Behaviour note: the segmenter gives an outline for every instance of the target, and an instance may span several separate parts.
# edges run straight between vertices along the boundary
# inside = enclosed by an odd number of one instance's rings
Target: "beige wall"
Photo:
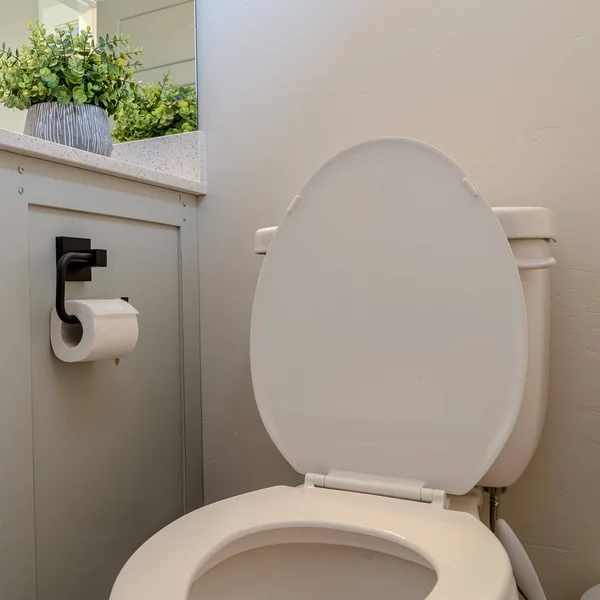
[[[504,513],[528,546],[551,600],[575,599],[589,585],[600,579],[600,400],[600,174],[597,141],[600,137],[600,7],[595,0],[516,0],[492,3],[476,0],[278,0],[214,2],[199,0],[201,115],[207,139],[210,195],[202,202],[199,215],[200,236],[206,500],[210,502],[261,486],[299,481],[266,435],[254,404],[249,370],[248,339],[252,297],[262,258],[252,255],[254,229],[275,224],[308,175],[332,154],[357,141],[378,136],[404,136],[424,140],[444,150],[468,172],[494,205],[546,205],[557,211],[561,241],[555,248],[559,264],[554,274],[552,378],[549,416],[544,439],[533,465],[505,501]]]

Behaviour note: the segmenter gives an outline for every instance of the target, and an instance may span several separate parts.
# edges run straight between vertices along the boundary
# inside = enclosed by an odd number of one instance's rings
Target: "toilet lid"
[[[476,485],[497,457],[513,428],[521,404],[527,363],[526,316],[519,274],[507,239],[487,203],[449,157],[430,147],[407,139],[372,140],[344,151],[326,163],[310,179],[283,217],[264,262],[255,295],[251,329],[251,369],[257,404],[266,429],[283,455],[299,473],[341,471],[415,480],[426,486],[461,495]]]

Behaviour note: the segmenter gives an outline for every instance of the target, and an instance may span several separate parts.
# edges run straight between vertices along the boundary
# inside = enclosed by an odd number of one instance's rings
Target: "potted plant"
[[[182,86],[171,83],[170,73],[166,73],[161,82],[142,85],[134,89],[129,96],[120,106],[115,115],[115,127],[113,131],[113,137],[120,142],[127,142],[173,134],[193,132],[197,130],[197,101],[195,85]]]
[[[136,86],[133,80],[134,69],[141,65],[135,58],[142,50],[129,48],[127,36],[119,35],[100,37],[97,44],[89,27],[75,35],[71,24],[50,34],[38,21],[28,25],[29,43],[14,52],[3,43],[0,52],[0,103],[7,107],[28,111],[24,133],[33,136],[107,156],[112,152],[112,145],[108,116],[115,114],[120,104]]]

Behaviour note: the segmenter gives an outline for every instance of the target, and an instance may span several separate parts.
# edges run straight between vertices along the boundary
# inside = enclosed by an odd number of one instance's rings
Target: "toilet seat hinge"
[[[342,471],[331,471],[327,474],[307,473],[305,477],[305,487],[316,487],[371,494],[428,503],[447,509],[447,495],[445,491],[426,487],[423,482],[407,479],[371,475]]]

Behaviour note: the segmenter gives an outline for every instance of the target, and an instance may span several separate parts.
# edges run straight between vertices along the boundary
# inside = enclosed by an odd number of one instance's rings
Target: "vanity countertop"
[[[0,151],[15,153],[82,169],[92,171],[194,195],[206,195],[206,186],[205,182],[154,169],[150,167],[102,156],[11,131],[0,129]]]

